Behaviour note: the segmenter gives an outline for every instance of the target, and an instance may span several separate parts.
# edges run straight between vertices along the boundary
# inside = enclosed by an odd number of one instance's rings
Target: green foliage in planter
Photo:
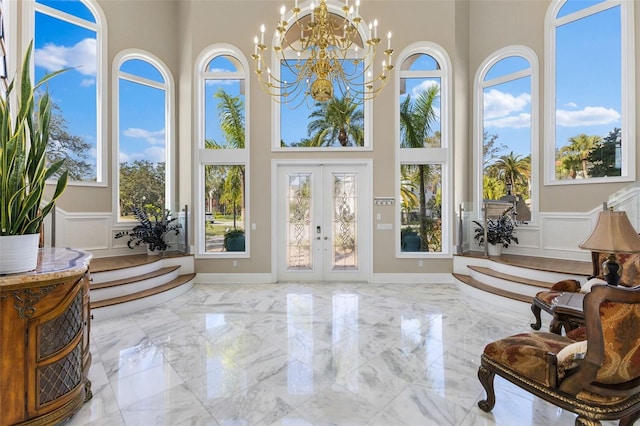
[[[517,224],[514,217],[513,207],[508,207],[496,218],[487,218],[487,243],[494,245],[501,245],[506,249],[511,243],[519,244],[518,238],[514,235]],[[484,225],[478,221],[472,221],[477,226],[474,230],[474,238],[481,246],[485,243],[484,232]]]
[[[147,245],[150,251],[162,251],[167,250],[169,246],[166,240],[166,235],[172,232],[178,235],[182,226],[178,223],[173,223],[178,219],[171,216],[170,210],[149,209],[138,207],[134,207],[133,212],[136,218],[140,223],[130,230],[119,232],[114,237],[119,238],[126,236],[130,237],[127,246],[132,249],[143,243]]]
[[[46,205],[41,206],[47,180],[55,177],[65,160],[58,161],[48,165],[45,154],[49,137],[52,104],[49,94],[45,92],[36,102],[36,92],[39,87],[52,78],[65,70],[47,74],[33,87],[30,75],[30,59],[33,48],[31,41],[22,64],[19,91],[16,101],[18,112],[14,117],[10,109],[10,101],[14,88],[14,80],[10,83],[4,99],[0,98],[0,232],[1,236],[32,234],[38,233],[43,220],[55,206],[55,202],[63,192],[66,187],[68,176],[66,171],[59,176],[53,196]]]

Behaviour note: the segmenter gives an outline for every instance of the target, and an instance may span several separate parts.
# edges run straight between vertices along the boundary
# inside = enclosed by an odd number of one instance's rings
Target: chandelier
[[[275,40],[272,50],[277,64],[280,68],[279,73],[273,73],[267,63],[266,52],[268,48],[264,41],[266,28],[263,24],[260,29],[260,37],[255,36],[253,57],[255,64],[255,70],[262,88],[278,102],[284,103],[294,108],[310,98],[317,102],[325,102],[338,95],[353,102],[359,103],[373,98],[382,90],[389,80],[389,75],[393,67],[391,63],[391,33],[387,33],[387,47],[384,51],[385,58],[382,62],[376,75],[373,63],[377,49],[381,41],[378,37],[378,23],[375,19],[368,27],[369,40],[362,40],[359,29],[363,23],[359,12],[360,0],[356,0],[355,5],[349,5],[349,0],[345,0],[343,7],[330,12],[325,0],[320,0],[318,7],[311,1],[307,14],[301,15],[302,9],[298,7],[298,0],[295,0],[294,6],[287,15],[284,5],[280,10],[280,19],[276,27]],[[288,15],[295,23],[290,26],[286,19]]]

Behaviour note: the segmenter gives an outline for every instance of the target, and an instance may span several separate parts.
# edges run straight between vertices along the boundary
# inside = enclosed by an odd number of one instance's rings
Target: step
[[[179,264],[174,266],[162,267],[154,271],[142,275],[138,275],[123,279],[96,284],[90,286],[91,296],[91,301],[96,302],[108,299],[113,299],[119,297],[141,292],[161,286],[175,279],[185,271],[180,270]]]
[[[168,274],[180,268],[180,266],[167,266],[169,267],[164,267],[145,274],[135,276],[128,278],[126,278],[90,285],[90,290],[98,290],[113,287],[125,285],[154,278],[164,275]]]
[[[180,252],[169,252],[163,256],[157,255],[151,256],[144,254],[136,254],[92,259],[90,266],[92,287],[101,284],[117,281],[131,279],[131,277],[152,273],[164,267],[175,266],[180,266],[182,273],[190,273],[194,272],[194,268],[193,255],[186,255]]]
[[[521,302],[531,304],[533,297],[514,292],[498,288],[484,283],[468,275],[453,273],[454,278],[467,285],[485,292]]]
[[[494,270],[494,269],[487,267],[471,265],[466,266],[472,270],[484,275],[515,283],[517,283],[535,287],[541,290],[545,289],[549,289],[555,284],[550,282],[526,278],[521,276],[513,275]]]
[[[159,305],[189,291],[193,285],[193,281],[196,275],[195,273],[181,275],[167,283],[150,289],[114,298],[97,301],[90,303],[92,319],[96,321],[126,315]]]

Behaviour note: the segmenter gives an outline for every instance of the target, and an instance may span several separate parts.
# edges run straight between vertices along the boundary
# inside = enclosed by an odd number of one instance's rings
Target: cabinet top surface
[[[38,257],[38,265],[35,270],[23,273],[0,275],[0,291],[7,290],[14,286],[47,281],[55,281],[83,273],[89,268],[89,264],[92,257],[90,253],[70,248],[52,247],[54,248],[41,248]]]

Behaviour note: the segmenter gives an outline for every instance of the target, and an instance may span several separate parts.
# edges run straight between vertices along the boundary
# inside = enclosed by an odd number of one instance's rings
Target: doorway
[[[368,281],[370,277],[371,237],[370,225],[371,221],[370,167],[368,163],[348,163],[329,162],[316,164],[277,164],[277,199],[275,255],[278,281]]]

